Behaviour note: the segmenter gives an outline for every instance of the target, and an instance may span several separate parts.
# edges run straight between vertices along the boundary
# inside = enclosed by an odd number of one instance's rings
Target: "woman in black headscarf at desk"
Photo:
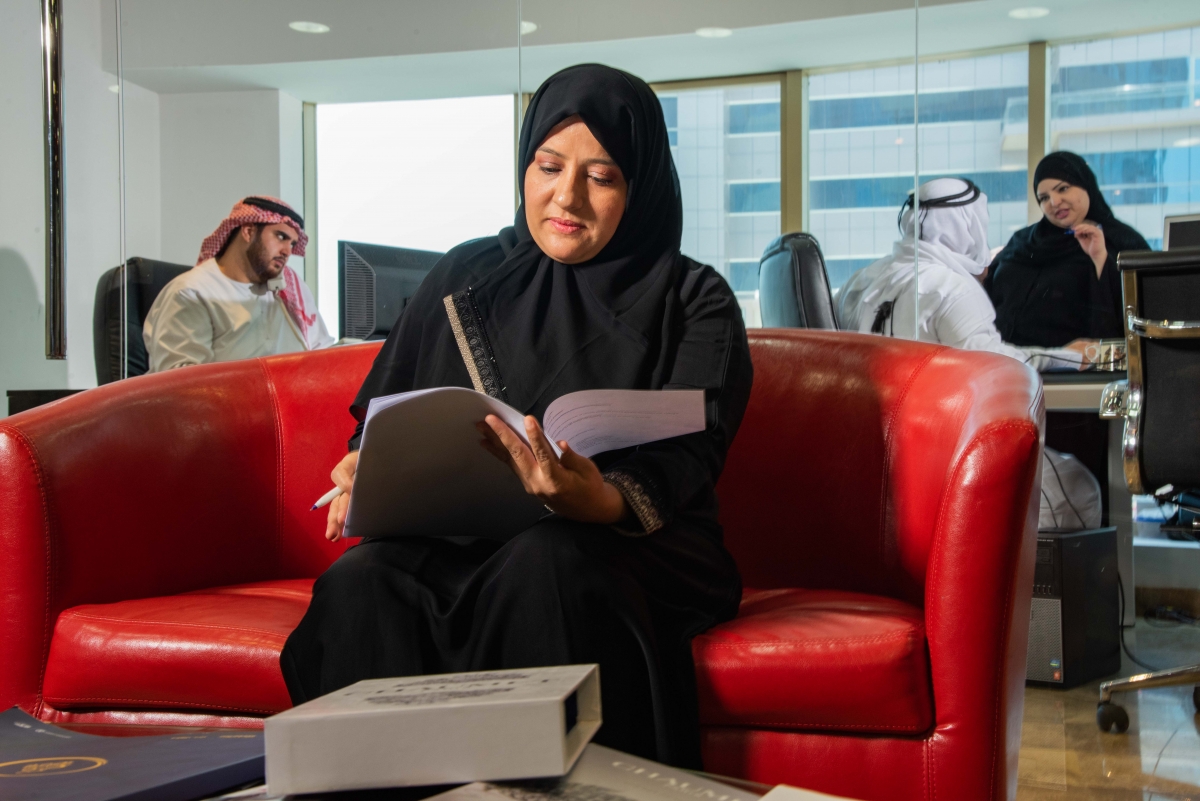
[[[525,412],[530,448],[494,416],[480,422],[481,443],[513,468],[527,489],[555,512],[505,544],[487,538],[486,528],[447,538],[398,537],[367,540],[345,552],[316,582],[310,609],[285,646],[280,662],[293,702],[302,702],[367,678],[595,662],[600,665],[604,722],[596,741],[622,750],[684,766],[700,766],[691,637],[736,613],[741,589],[736,566],[722,545],[714,487],[748,399],[753,376],[743,321],[733,292],[713,269],[681,255],[682,204],[661,107],[648,85],[633,76],[598,64],[568,68],[548,79],[531,100],[519,140],[523,200],[512,229],[453,248],[424,281],[385,343],[350,410],[360,422],[348,457],[334,471],[335,483],[349,491],[366,409],[374,396],[442,386],[474,387]],[[708,430],[585,459],[569,450],[556,459],[537,423],[551,400],[573,391],[592,388],[705,390]],[[331,506],[327,537],[339,538],[347,504],[345,494]]]
[[[996,325],[1004,341],[1021,346],[1060,347],[1079,339],[1123,338],[1121,280],[1115,263],[1119,251],[1150,249],[1141,234],[1116,218],[1100,192],[1095,175],[1081,156],[1063,150],[1043,157],[1035,172],[1032,185],[1044,215],[1038,223],[1016,232],[991,266],[984,284],[996,310]]]

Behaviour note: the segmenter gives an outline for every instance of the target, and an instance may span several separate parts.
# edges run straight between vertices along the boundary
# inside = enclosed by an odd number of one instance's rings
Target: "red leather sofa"
[[[858,798],[999,799],[1014,796],[1035,532],[1042,401],[1038,378],[1013,359],[874,337],[802,330],[763,330],[750,333],[756,376],[749,408],[718,489],[728,546],[740,564],[746,588],[740,616],[694,640],[706,770],[772,783],[783,782]],[[47,721],[126,722],[253,727],[290,704],[277,665],[279,649],[306,609],[312,581],[344,548],[323,540],[323,513],[309,511],[352,429],[346,410],[377,349],[367,346],[192,368],[112,384],[0,421],[0,709],[14,704]]]

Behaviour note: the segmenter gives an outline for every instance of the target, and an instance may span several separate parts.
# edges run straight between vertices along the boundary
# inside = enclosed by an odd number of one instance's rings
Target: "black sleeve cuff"
[[[669,518],[669,512],[665,497],[651,481],[626,469],[614,468],[603,473],[603,479],[621,493],[641,528],[639,530],[620,524],[613,526],[621,533],[628,536],[643,536],[651,534],[665,526]]]

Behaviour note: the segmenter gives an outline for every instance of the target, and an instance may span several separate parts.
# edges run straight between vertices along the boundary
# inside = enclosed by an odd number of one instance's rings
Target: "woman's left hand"
[[[626,515],[627,506],[623,496],[615,487],[605,482],[595,462],[574,452],[564,440],[558,443],[562,451],[562,457],[556,455],[535,417],[526,416],[524,420],[529,446],[503,421],[495,415],[489,415],[475,426],[485,438],[480,444],[499,459],[508,464],[521,481],[526,491],[536,497],[555,513],[576,521],[609,524],[617,523]]]
[[[1082,248],[1092,260],[1095,266],[1097,277],[1101,275],[1108,256],[1104,235],[1100,227],[1093,223],[1084,221],[1073,227],[1074,236]]]

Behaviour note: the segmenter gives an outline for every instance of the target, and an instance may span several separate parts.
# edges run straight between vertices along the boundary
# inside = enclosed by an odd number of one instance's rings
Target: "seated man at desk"
[[[1011,356],[1038,370],[1083,370],[1091,361],[1089,354],[1097,353],[1095,340],[1078,340],[1056,349],[1030,347],[1020,348],[1003,341],[995,325],[995,312],[981,284],[989,265],[987,196],[969,180],[941,177],[920,186],[920,278],[914,282],[914,266],[917,252],[912,195],[902,205],[898,222],[902,238],[894,244],[893,253],[855,273],[838,294],[836,313],[841,329],[944,344],[963,349],[985,350]]]
[[[157,297],[147,317],[143,332],[152,373],[188,365],[241,359],[327,347],[334,343],[321,319],[308,287],[286,263],[291,255],[303,255],[307,240],[301,216],[284,201],[264,196],[251,196],[237,202],[230,214],[202,244],[196,267],[172,280]]]

